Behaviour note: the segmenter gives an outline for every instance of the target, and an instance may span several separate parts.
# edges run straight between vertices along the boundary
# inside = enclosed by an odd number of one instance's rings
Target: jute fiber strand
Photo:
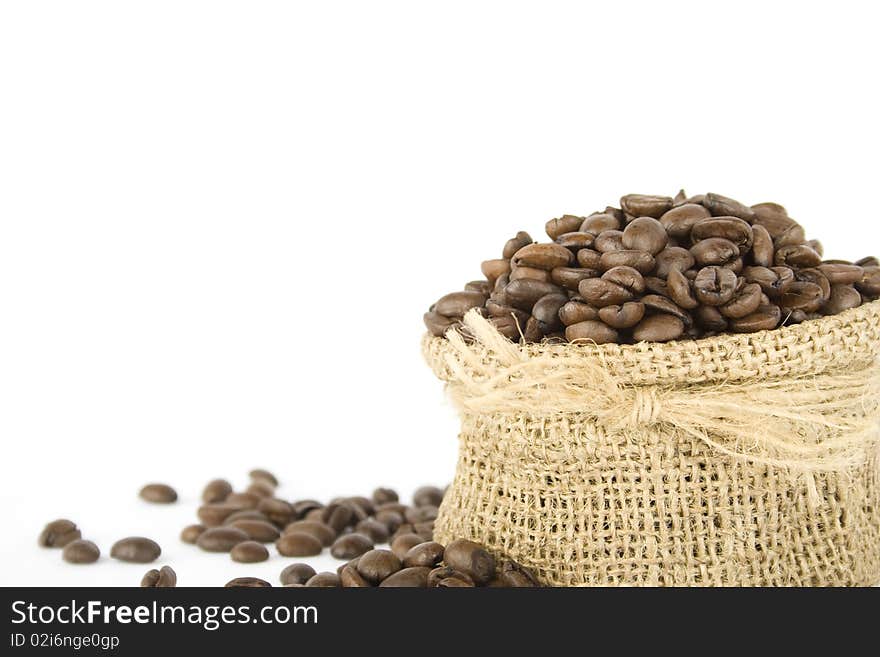
[[[844,313],[772,331],[677,342],[628,345],[513,344],[473,310],[464,321],[474,340],[468,343],[455,331],[442,338],[426,336],[422,345],[427,361],[444,382],[462,420],[457,471],[434,526],[437,541],[468,538],[481,542],[500,557],[511,558],[531,568],[548,585],[708,585],[731,586],[803,585],[870,585],[880,582],[880,301]]]

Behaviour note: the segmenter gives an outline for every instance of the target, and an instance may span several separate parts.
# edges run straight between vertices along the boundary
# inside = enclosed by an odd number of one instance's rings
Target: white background
[[[343,2],[32,2],[0,4],[0,504],[4,519],[0,552],[0,585],[136,584],[147,567],[110,562],[74,568],[35,542],[45,521],[68,515],[107,553],[114,539],[136,533],[158,539],[183,584],[218,585],[239,574],[275,579],[287,559],[247,567],[177,542],[177,532],[192,519],[202,483],[218,475],[242,485],[251,466],[271,467],[285,483],[280,494],[292,498],[358,494],[386,484],[408,492],[421,483],[448,483],[455,461],[457,420],[420,356],[421,314],[438,296],[478,277],[480,260],[497,257],[505,240],[520,228],[540,236],[545,220],[563,213],[590,213],[628,193],[720,192],[750,203],[778,200],[825,245],[828,257],[856,258],[880,251],[877,191],[878,116],[876,19],[870,3],[695,3]],[[174,484],[183,498],[174,508],[150,506],[135,496],[142,483],[157,480]]]

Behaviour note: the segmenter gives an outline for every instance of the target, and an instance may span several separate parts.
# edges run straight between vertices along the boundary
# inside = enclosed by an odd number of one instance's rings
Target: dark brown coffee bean
[[[529,279],[549,283],[551,280],[550,271],[524,266],[518,266],[511,271],[509,278],[510,281],[525,279]]]
[[[510,282],[504,289],[510,305],[525,311],[529,311],[540,298],[549,294],[563,294],[562,289],[550,283],[529,279],[521,279]]]
[[[360,556],[373,549],[374,545],[368,536],[357,533],[341,535],[333,544],[330,551],[332,556],[338,559],[351,559]]]
[[[236,506],[240,509],[256,509],[262,498],[258,495],[246,492],[234,492],[228,496],[223,504]]]
[[[479,281],[471,281],[465,284],[464,291],[477,292],[481,294],[485,297],[488,297],[492,291],[492,286],[486,281],[481,280]]]
[[[695,265],[695,261],[689,250],[679,247],[667,247],[656,256],[653,269],[657,277],[666,278],[671,270],[676,270],[683,273]],[[641,273],[645,274],[649,272],[638,269]]]
[[[511,265],[509,259],[495,259],[484,261],[481,265],[481,272],[492,285],[501,277],[509,273],[511,269]]]
[[[264,545],[256,541],[247,540],[237,544],[231,548],[230,553],[232,560],[242,563],[254,563],[268,560],[269,556],[269,552]]]
[[[875,267],[880,266],[880,260],[876,257],[870,256],[858,260],[853,263],[857,266],[863,267]]]
[[[81,532],[72,521],[65,519],[59,519],[51,522],[46,525],[38,537],[38,544],[43,547],[56,548],[61,548],[74,541],[81,539]]]
[[[756,311],[761,303],[761,298],[762,294],[760,285],[753,283],[749,283],[729,302],[719,307],[719,311],[724,317],[736,319],[744,317],[751,314]]]
[[[370,588],[372,585],[360,575],[356,569],[348,565],[345,565],[338,574],[340,579],[340,583],[343,588]]]
[[[100,556],[100,551],[96,544],[91,541],[80,539],[71,541],[64,546],[62,552],[62,558],[69,563],[76,564],[90,564],[96,562]]]
[[[756,266],[765,267],[771,267],[774,263],[774,247],[772,239],[768,231],[761,225],[756,224],[751,227],[753,236],[752,253],[752,261]]]
[[[194,524],[186,527],[181,531],[180,537],[183,542],[190,544],[194,544],[197,542],[198,538],[206,529],[204,525],[198,524]]]
[[[620,337],[617,331],[599,320],[589,320],[567,326],[565,330],[565,338],[570,342],[587,341],[601,344],[618,342]]]
[[[240,529],[230,526],[222,526],[208,529],[199,536],[196,543],[201,549],[211,552],[228,552],[236,545],[245,541],[249,540],[248,534]]]
[[[236,511],[231,514],[223,521],[223,525],[231,525],[239,520],[255,520],[265,522],[269,522],[268,518],[261,512],[255,509],[241,509],[243,510]]]
[[[751,224],[755,219],[755,211],[751,208],[733,199],[714,193],[707,193],[703,200],[703,205],[710,211],[713,216],[727,216],[736,217],[744,220]]]
[[[202,505],[197,512],[198,517],[202,524],[208,527],[213,527],[222,525],[229,516],[238,511],[242,510],[243,507],[225,502],[213,503]]]
[[[694,294],[699,302],[707,305],[718,306],[723,305],[732,299],[735,293],[737,285],[737,275],[729,269],[715,266],[709,266],[701,269],[695,278],[693,284]]]
[[[791,266],[808,268],[811,267],[816,267],[821,264],[821,256],[814,250],[810,247],[804,244],[785,246],[777,249],[775,256],[774,261],[777,266]]]
[[[402,567],[401,561],[399,557],[391,551],[387,550],[378,550],[374,549],[363,554],[358,560],[356,568],[358,572],[365,580],[374,585],[379,583],[394,573],[399,571]]]
[[[439,507],[442,502],[444,495],[443,489],[435,486],[422,486],[415,491],[413,495],[413,505],[416,507],[422,507],[426,506],[433,507]]]
[[[328,572],[322,572],[315,575],[308,580],[305,585],[308,587],[331,588],[336,588],[341,587],[341,582],[339,577],[336,573]]]
[[[433,541],[434,520],[414,524],[414,533],[418,534],[425,541]]]
[[[702,305],[694,310],[697,323],[706,331],[711,332],[720,332],[727,330],[727,321],[720,312],[717,307],[713,306]]]
[[[431,569],[426,567],[413,567],[411,568],[405,568],[394,573],[382,581],[379,585],[380,587],[413,588],[426,588],[428,575]]]
[[[278,480],[273,473],[265,469],[259,468],[249,471],[249,476],[252,481],[264,481],[274,488],[278,486],[279,484]]]
[[[601,254],[597,251],[590,249],[580,249],[575,257],[580,268],[592,270],[596,271],[600,269]]]
[[[612,283],[621,287],[628,291],[632,295],[637,295],[643,293],[645,289],[644,277],[636,269],[626,266],[617,266],[607,271],[602,275],[601,280],[607,282]]]
[[[876,266],[863,266],[863,274],[861,279],[856,284],[856,288],[863,294],[872,298],[880,296],[880,267]]]
[[[584,279],[598,277],[600,273],[598,270],[568,267],[554,268],[550,273],[551,281],[555,284],[568,290],[577,291],[579,282]]]
[[[667,282],[670,297],[679,307],[690,310],[696,308],[699,304],[691,288],[691,282],[678,270],[673,270],[669,272]]]
[[[775,329],[779,324],[781,320],[781,312],[779,307],[775,305],[768,306],[760,306],[757,311],[745,317],[730,320],[729,325],[729,329],[734,332],[747,333]]]
[[[593,245],[593,250],[603,254],[623,249],[623,231],[616,230],[605,230],[597,236]]]
[[[562,234],[578,231],[585,218],[571,215],[564,215],[560,218],[556,219],[552,219],[545,224],[545,231],[551,240],[555,240]],[[520,233],[516,235],[519,237]]]
[[[227,481],[223,479],[216,479],[209,482],[205,487],[202,494],[202,500],[207,504],[223,502],[233,491],[231,484]]]
[[[273,497],[263,498],[256,509],[265,516],[270,522],[279,527],[283,527],[296,519],[296,514],[292,506],[286,501]]]
[[[368,536],[374,543],[386,543],[390,534],[388,528],[384,523],[372,518],[368,518],[359,522],[355,527],[355,532]]]
[[[265,521],[241,519],[234,522],[228,525],[244,532],[250,540],[266,543],[274,542],[279,538],[280,533],[276,526]]]
[[[481,306],[486,302],[486,297],[479,293],[462,291],[448,294],[440,298],[436,303],[434,307],[434,312],[446,317],[462,317],[466,312],[472,308]]]
[[[806,241],[805,233],[802,226],[796,224],[792,226],[779,236],[774,239],[774,245],[777,250],[789,246],[796,246],[803,245]]]
[[[580,232],[584,232],[592,234],[596,236],[607,230],[616,230],[621,227],[619,219],[610,214],[604,213],[599,213],[587,217],[582,223],[578,230]]]
[[[500,578],[507,587],[517,588],[536,587],[540,586],[539,582],[531,570],[513,561],[508,561],[502,565]]]
[[[324,507],[321,503],[314,500],[305,499],[293,502],[291,506],[294,512],[296,519],[303,519],[308,512],[318,510]]]
[[[408,567],[427,566],[432,568],[436,566],[443,560],[444,550],[443,546],[433,541],[430,541],[413,546],[405,555],[403,561],[403,566]]]
[[[584,321],[594,320],[598,319],[597,309],[585,303],[578,301],[569,301],[560,308],[559,315],[560,319],[565,326],[569,326]]]
[[[423,321],[426,327],[431,334],[438,337],[443,337],[450,328],[456,328],[460,325],[460,321],[456,318],[448,318],[433,312],[428,312],[423,315]]]
[[[637,217],[649,217],[658,218],[672,208],[673,202],[672,197],[635,194],[624,195],[620,200],[621,208],[627,214]]]
[[[687,326],[691,321],[689,316],[684,310],[669,299],[659,295],[644,295],[641,301],[644,305],[647,313],[649,311],[669,314],[679,319]]]
[[[394,489],[378,487],[374,490],[371,497],[375,505],[379,505],[388,502],[397,502],[399,498],[397,493]]]
[[[536,302],[532,310],[532,315],[538,323],[539,328],[543,334],[548,334],[561,328],[561,322],[559,318],[559,311],[563,305],[568,302],[568,296],[563,294],[557,295],[548,295],[541,298]]]
[[[824,247],[819,240],[812,239],[805,241],[806,245],[813,249],[817,253],[818,253],[820,257],[824,255]]]
[[[414,525],[420,523],[436,519],[439,509],[435,506],[420,506],[407,509],[405,516],[406,521]]]
[[[168,504],[177,501],[178,496],[175,490],[171,487],[165,484],[155,483],[144,485],[140,490],[139,495],[143,500],[153,503],[164,504]]]
[[[804,269],[800,269],[795,272],[795,278],[797,281],[808,282],[818,285],[822,292],[821,297],[821,303],[825,303],[829,299],[831,292],[831,285],[826,276],[817,268],[808,268]]]
[[[862,267],[856,265],[840,264],[829,264],[825,263],[818,266],[818,270],[825,276],[831,284],[837,284],[850,285],[854,284],[862,279],[863,273]]]
[[[276,542],[276,548],[281,556],[298,557],[315,556],[320,554],[323,547],[321,541],[311,534],[306,532],[294,531],[282,535]]]
[[[830,298],[824,304],[822,311],[827,314],[837,314],[849,309],[857,307],[862,303],[861,295],[851,285],[837,284],[833,284],[831,288]]]
[[[633,268],[643,274],[647,274],[654,270],[656,264],[654,256],[649,253],[644,251],[628,250],[619,250],[610,252],[604,253],[600,260],[600,268],[605,271],[621,266]]]
[[[140,537],[128,537],[118,541],[111,547],[110,557],[123,561],[138,563],[148,563],[157,559],[161,553],[161,548],[156,542],[148,538]]]
[[[151,569],[144,575],[140,583],[140,587],[145,588],[172,588],[177,586],[177,577],[175,572],[170,566],[164,566],[160,569]]]
[[[320,541],[322,545],[327,546],[331,545],[338,535],[337,531],[322,522],[311,520],[302,520],[291,523],[284,528],[282,534],[286,534],[295,532],[300,533],[307,533],[313,536]]]
[[[383,524],[387,529],[389,535],[397,530],[404,521],[404,517],[396,511],[389,509],[377,511],[375,516],[375,520]],[[387,537],[385,541],[374,541],[377,542],[387,542]]]
[[[323,510],[322,517],[323,521],[338,534],[346,528],[354,523],[355,517],[353,510],[349,505],[342,503],[332,503]]]
[[[816,283],[800,281],[796,281],[788,287],[787,293],[783,294],[780,303],[782,307],[787,310],[801,310],[807,313],[817,312],[822,305],[824,300],[822,288]]]
[[[667,314],[658,314],[646,317],[634,328],[632,334],[634,340],[639,341],[663,342],[678,339],[684,332],[684,323],[677,317]]]
[[[463,539],[457,539],[447,544],[444,556],[445,564],[466,573],[478,584],[487,582],[492,578],[495,572],[495,558],[480,545],[474,542]]]
[[[568,249],[574,253],[581,249],[590,247],[593,243],[595,236],[589,233],[577,232],[571,232],[563,234],[556,238],[555,243]]]
[[[258,506],[265,499],[274,497],[275,488],[266,481],[262,480],[255,480],[249,485],[245,491],[246,493],[254,495],[262,499],[258,502]]]
[[[430,588],[445,588],[453,585],[449,580],[457,580],[459,586],[472,587],[476,586],[470,576],[449,566],[439,566],[430,571],[427,580],[427,586]]]
[[[797,224],[793,219],[789,218],[784,207],[774,203],[760,203],[752,206],[755,216],[752,224],[763,226],[774,240],[791,228]]]
[[[739,257],[739,248],[732,242],[722,238],[709,238],[701,241],[691,247],[690,251],[698,266],[702,267],[714,265],[720,266],[732,263]]]
[[[664,249],[668,242],[668,235],[661,222],[647,216],[642,216],[629,223],[623,232],[622,241],[624,248],[635,250],[645,251],[654,256]]]
[[[489,317],[489,322],[496,330],[504,336],[513,341],[519,341],[524,331],[525,323],[518,321],[514,316]]]
[[[711,213],[701,205],[688,203],[676,207],[666,212],[659,219],[661,224],[667,232],[669,236],[681,240],[685,240],[689,239],[692,228],[695,223],[704,218],[710,217]]]
[[[573,256],[570,250],[555,243],[534,243],[526,246],[517,251],[511,260],[512,267],[525,266],[549,271],[557,267],[565,267],[571,263]]]
[[[645,282],[646,290],[655,295],[669,297],[669,293],[668,286],[666,281],[655,276],[645,276]]]
[[[643,303],[639,302],[627,302],[620,306],[607,306],[598,310],[598,316],[604,323],[613,328],[618,329],[625,329],[634,326],[643,318],[645,311],[645,307]]]
[[[312,577],[316,574],[313,567],[305,563],[294,563],[284,568],[280,575],[280,581],[283,585],[298,584],[303,585]]]
[[[722,238],[735,244],[741,252],[745,253],[751,248],[753,241],[753,232],[751,226],[741,219],[734,217],[713,217],[698,221],[693,227],[691,233],[692,242],[695,244],[701,241],[712,238]]]
[[[513,257],[516,251],[533,242],[531,236],[526,231],[519,231],[515,236],[507,241],[503,248],[502,257],[507,260]],[[576,225],[576,231],[583,219],[579,218],[574,218],[576,223],[571,225]],[[561,221],[559,220],[550,220],[553,221]]]
[[[391,546],[390,544],[391,550],[398,558],[402,560],[410,549],[416,545],[423,543],[424,541],[421,536],[411,531],[410,532],[400,534],[395,537],[392,537]]]
[[[239,577],[231,580],[224,585],[225,588],[267,588],[272,586],[269,582],[255,577]]]

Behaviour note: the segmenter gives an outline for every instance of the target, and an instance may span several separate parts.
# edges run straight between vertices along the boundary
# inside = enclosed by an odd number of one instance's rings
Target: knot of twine
[[[880,411],[880,368],[873,362],[860,371],[834,372],[772,380],[755,379],[739,382],[637,386],[625,384],[607,370],[600,354],[575,348],[533,353],[507,339],[476,311],[470,311],[463,320],[474,341],[469,345],[457,331],[449,331],[446,337],[451,348],[444,353],[445,363],[451,373],[448,389],[456,408],[465,413],[514,413],[538,416],[574,413],[591,418],[607,429],[639,432],[657,425],[670,427],[732,457],[805,474],[811,497],[817,495],[812,473],[838,471],[864,463],[877,452]]]

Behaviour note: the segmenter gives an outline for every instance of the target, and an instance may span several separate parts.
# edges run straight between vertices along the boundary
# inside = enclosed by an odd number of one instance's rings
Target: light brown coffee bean
[[[476,280],[474,281],[470,281],[465,284],[464,291],[477,292],[481,294],[485,297],[488,297],[493,290],[488,281],[480,280]]]
[[[495,558],[480,545],[474,542],[462,539],[455,539],[446,546],[444,557],[445,564],[468,574],[476,584],[488,582],[495,574]]]
[[[526,231],[519,231],[515,236],[507,241],[503,248],[502,256],[505,260],[509,260],[520,249],[533,242],[531,236]],[[581,218],[575,218],[576,222],[576,231],[582,221]],[[560,221],[558,220],[551,220],[551,222],[556,221]],[[554,239],[552,235],[550,239]]]
[[[714,193],[707,193],[703,200],[703,205],[710,211],[713,216],[730,216],[739,218],[744,220],[751,224],[755,219],[755,211],[751,208],[733,199]]]
[[[598,319],[597,309],[583,302],[572,300],[563,305],[559,311],[559,318],[566,327],[583,321],[594,320]]]
[[[209,482],[205,487],[202,494],[202,500],[207,504],[223,502],[233,491],[231,484],[227,481],[223,479],[216,479]]]
[[[208,529],[199,536],[196,543],[201,549],[210,552],[229,552],[232,548],[238,544],[249,540],[248,534],[240,529],[230,526],[222,526]]]
[[[266,499],[271,499],[274,495],[275,488],[265,480],[256,480],[251,482],[245,491],[246,493],[256,495],[260,500],[257,506]]]
[[[276,476],[271,472],[265,469],[259,468],[250,470],[249,477],[252,481],[262,481],[268,484],[273,488],[278,488],[279,482]]]
[[[140,583],[140,587],[145,588],[172,588],[177,586],[177,577],[175,571],[169,566],[164,566],[159,569],[151,569],[144,575]]]
[[[331,555],[338,559],[352,559],[360,556],[374,548],[374,545],[368,536],[357,533],[345,534],[336,539],[331,548]]]
[[[645,251],[654,256],[664,249],[668,242],[668,235],[662,224],[656,219],[646,216],[642,216],[629,223],[623,232],[622,241],[624,248],[635,250]]]
[[[284,568],[280,575],[280,580],[281,584],[286,585],[296,584],[303,585],[312,577],[317,573],[313,567],[305,563],[294,563]]]
[[[659,219],[661,224],[667,232],[670,237],[682,240],[688,240],[693,226],[696,223],[700,220],[711,216],[711,213],[701,205],[688,203],[676,207],[666,212]]]
[[[100,556],[100,551],[96,544],[91,541],[80,539],[71,541],[64,546],[62,552],[62,558],[69,563],[76,564],[90,564],[96,562]]]
[[[588,320],[567,326],[565,330],[565,338],[570,342],[587,341],[601,344],[618,342],[620,337],[617,331],[601,321],[595,320]]]
[[[439,507],[444,497],[444,490],[436,486],[420,486],[413,494],[413,506],[418,507]],[[406,513],[406,508],[403,508],[401,512]]]
[[[73,541],[81,539],[81,532],[72,521],[65,519],[59,519],[51,522],[46,525],[38,537],[38,544],[43,547],[56,548],[62,548]]]
[[[355,568],[346,564],[338,573],[341,585],[344,588],[368,588],[372,586],[367,580],[363,578]]]
[[[111,547],[110,557],[123,561],[138,563],[148,563],[157,559],[161,553],[161,548],[156,542],[148,538],[135,536],[122,539],[118,541]]]
[[[198,538],[206,529],[205,525],[197,524],[186,526],[181,532],[180,537],[183,542],[190,544],[194,544],[197,542]]]
[[[521,266],[532,267],[549,271],[554,268],[567,266],[572,262],[573,256],[570,250],[561,245],[550,243],[536,243],[525,246],[518,251],[511,260],[512,266],[517,267]]]
[[[602,308],[598,311],[599,318],[607,325],[615,329],[624,329],[632,327],[639,323],[643,317],[645,312],[645,305],[641,302],[627,302],[622,305],[607,306]]]
[[[552,241],[563,234],[578,231],[584,220],[582,216],[564,215],[560,218],[552,219],[545,224],[545,231]]]
[[[213,527],[222,525],[225,520],[234,513],[243,509],[243,507],[225,502],[211,503],[203,505],[198,509],[197,514],[201,523],[207,527]]]
[[[635,217],[649,217],[658,218],[671,209],[674,201],[671,197],[650,195],[634,194],[624,195],[620,200],[621,208],[625,213]]]
[[[433,311],[445,317],[462,317],[466,312],[472,308],[481,306],[486,302],[486,297],[479,293],[462,291],[448,294],[440,298],[436,303]]]
[[[234,492],[225,499],[224,504],[237,506],[240,509],[256,509],[262,498],[258,495],[246,492]]]
[[[389,502],[397,502],[399,498],[397,493],[394,489],[379,487],[374,490],[371,496],[375,506],[378,505]]]
[[[646,251],[628,250],[619,250],[603,253],[600,262],[600,270],[605,271],[621,266],[633,268],[643,274],[651,273],[655,268],[656,264],[655,257]]]
[[[258,505],[257,510],[265,516],[270,522],[279,527],[283,527],[296,519],[297,515],[292,506],[287,501],[272,497],[262,499]]]
[[[481,262],[481,272],[492,285],[500,278],[510,272],[511,268],[511,262],[507,259],[492,259]]]
[[[323,547],[321,541],[312,534],[298,531],[284,533],[276,542],[276,548],[282,556],[298,557],[315,556],[320,554]]]
[[[428,575],[431,569],[426,567],[413,567],[411,568],[405,568],[394,573],[382,581],[378,586],[382,587],[409,588],[426,588]]]
[[[684,323],[677,317],[667,314],[658,314],[646,317],[634,328],[632,333],[634,340],[639,341],[663,342],[678,339],[684,332]]]
[[[355,527],[355,532],[368,536],[374,543],[384,543],[388,541],[390,534],[386,524],[373,518],[368,518],[359,522]]]
[[[249,539],[264,543],[274,542],[280,537],[280,533],[276,526],[266,521],[242,519],[234,522],[229,525],[245,533]]]
[[[230,553],[232,560],[242,563],[254,563],[268,560],[269,556],[269,552],[263,544],[256,541],[247,540],[237,544],[231,548]]]
[[[256,520],[264,522],[269,522],[268,518],[261,512],[255,509],[243,509],[234,512],[225,518],[222,525],[231,525],[239,520]]]
[[[582,223],[578,230],[580,232],[584,232],[592,234],[596,236],[607,230],[616,230],[621,227],[619,219],[612,215],[607,213],[599,213],[587,217]]]
[[[175,490],[171,487],[165,484],[155,483],[144,485],[140,490],[139,495],[143,500],[153,503],[164,504],[168,504],[177,501],[178,496]]]

